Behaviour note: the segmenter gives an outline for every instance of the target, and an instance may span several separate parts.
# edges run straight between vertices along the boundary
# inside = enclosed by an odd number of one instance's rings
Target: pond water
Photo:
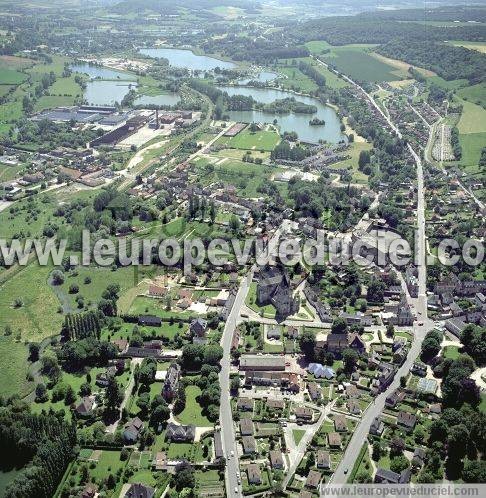
[[[263,71],[259,73],[259,74],[252,77],[241,80],[238,81],[239,84],[246,85],[248,82],[253,81],[257,81],[265,83],[269,82],[277,78],[278,74],[274,72],[264,71]]]
[[[317,112],[313,114],[301,114],[297,113],[279,114],[267,113],[259,110],[241,111],[227,111],[232,120],[246,122],[264,122],[271,123],[276,118],[282,133],[294,131],[298,134],[300,140],[312,143],[318,143],[319,139],[325,140],[331,143],[336,143],[343,139],[346,140],[346,136],[342,133],[340,128],[341,124],[336,112],[330,107],[323,104],[318,100],[312,97],[296,95],[288,91],[274,89],[243,87],[236,87],[230,86],[226,87],[220,86],[219,88],[231,95],[240,95],[251,96],[258,102],[266,104],[282,98],[293,97],[300,102],[317,107]],[[325,125],[311,126],[308,121],[315,117],[325,120]]]
[[[121,80],[135,80],[136,76],[128,73],[111,69],[104,67],[91,65],[86,63],[81,63],[79,64],[75,64],[69,65],[72,71],[86,74],[92,79],[98,78],[108,80],[118,79]]]
[[[162,94],[153,96],[143,95],[137,98],[134,103],[136,105],[150,105],[171,106],[176,105],[180,100],[180,96],[175,93],[169,93],[167,94]]]
[[[137,88],[137,83],[128,81],[98,80],[93,80],[89,82],[88,81],[84,95],[89,105],[112,105],[116,102],[120,103],[131,88]]]
[[[222,69],[232,69],[237,65],[232,62],[224,61],[211,57],[203,55],[196,55],[191,50],[171,48],[149,48],[145,49],[140,49],[140,53],[153,58],[164,58],[168,59],[170,65],[174,67],[185,68],[192,70],[198,70],[207,71],[212,70],[218,67]]]

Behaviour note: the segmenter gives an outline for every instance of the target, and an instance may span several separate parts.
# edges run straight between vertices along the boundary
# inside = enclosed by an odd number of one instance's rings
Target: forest
[[[25,405],[12,401],[0,400],[0,446],[2,450],[0,464],[2,470],[17,468],[23,469],[8,486],[4,496],[10,498],[19,498],[29,496],[40,498],[49,498],[53,496],[59,482],[68,464],[74,458],[74,449],[76,442],[76,433],[75,426],[70,425],[57,415],[49,414],[33,415]]]
[[[377,52],[391,58],[398,58],[407,62],[433,71],[446,80],[468,79],[471,84],[475,84],[484,80],[486,73],[486,55],[479,52],[460,47],[448,45],[431,41],[403,39],[395,39],[377,49]]]

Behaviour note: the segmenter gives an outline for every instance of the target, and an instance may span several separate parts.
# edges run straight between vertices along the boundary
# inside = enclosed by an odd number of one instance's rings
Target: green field
[[[11,166],[3,165],[5,164],[0,164],[0,182],[4,182],[14,180],[19,174],[23,167],[22,165]]]
[[[326,86],[335,89],[344,88],[350,85],[344,79],[340,78],[333,72],[328,69],[322,64],[314,63],[314,67],[326,78]]]
[[[332,47],[331,52],[320,56],[321,59],[337,68],[341,72],[359,81],[368,81],[372,82],[385,81],[393,81],[399,79],[404,76],[403,71],[396,68],[370,55],[367,51],[370,47],[369,45],[349,45],[340,47]]]
[[[1,472],[0,470],[0,496],[5,496],[5,490],[10,482],[15,479],[17,475],[21,472],[21,469],[17,470],[18,469],[14,469],[7,472]]]
[[[207,168],[209,167],[207,158],[201,158],[196,164],[196,168],[204,178],[204,182],[208,184],[216,180],[236,187],[240,195],[247,197],[258,197],[262,195],[257,189],[264,181],[269,181],[272,176],[281,170],[278,168],[267,166],[228,158],[226,161],[218,159],[218,161],[209,163],[211,168],[211,173]],[[281,194],[285,197],[287,188],[286,185],[281,185]]]
[[[486,110],[479,106],[473,103],[465,101],[462,101],[463,105],[463,111],[458,124],[458,129],[460,134],[464,134],[486,132]]]
[[[360,152],[364,150],[371,150],[371,144],[364,142],[353,142],[349,150],[345,151],[345,154],[350,156],[350,158],[333,164],[328,167],[334,169],[349,169],[352,173],[352,178],[353,182],[362,183],[367,183],[367,176],[358,169],[358,160]]]
[[[468,173],[474,173],[478,171],[478,163],[481,153],[482,148],[486,146],[486,132],[481,133],[477,133],[461,134],[459,138],[462,149],[462,157],[459,165]]]
[[[468,84],[468,80],[464,79],[454,80],[449,81],[444,79],[439,76],[431,76],[427,77],[427,81],[435,84],[447,90],[457,90]]]
[[[46,337],[59,334],[63,320],[62,315],[58,314],[59,301],[47,282],[52,266],[41,266],[34,261],[5,282],[0,288],[0,315],[2,319],[2,328],[8,325],[12,330],[13,337],[20,333],[23,340],[38,341]],[[19,297],[23,302],[22,307],[14,307],[14,302]]]
[[[22,343],[16,342],[10,337],[0,337],[0,360],[2,364],[2,368],[0,371],[0,395],[5,396],[10,396],[16,394],[22,397],[28,394],[34,387],[33,383],[28,381],[26,378],[28,371],[28,365],[27,361],[28,355],[28,348]],[[0,480],[0,491],[2,485]]]
[[[459,163],[464,170],[469,173],[474,173],[478,171],[478,163],[482,148],[486,146],[486,109],[467,101],[461,100],[464,108],[457,126],[459,131],[459,138],[462,149],[462,157]]]
[[[299,70],[297,66],[279,66],[277,69],[281,76],[277,80],[278,84],[283,86],[284,88],[300,92],[308,93],[316,91],[318,88],[317,84],[310,78]]]
[[[459,357],[460,353],[459,352],[459,348],[455,346],[446,346],[443,351],[443,357],[447,359],[450,359],[455,360]]]
[[[482,106],[483,108],[486,107],[486,83],[480,83],[475,85],[469,86],[462,88],[457,91],[457,95],[469,102]]]
[[[298,445],[302,439],[305,434],[306,431],[302,429],[295,429],[293,430],[292,431],[293,437],[296,445]]]
[[[0,68],[0,85],[17,85],[23,82],[26,78],[25,74],[18,71],[6,68]]]
[[[177,418],[180,423],[185,425],[192,424],[198,427],[211,427],[213,424],[201,413],[203,408],[198,402],[196,398],[202,393],[199,387],[190,385],[191,386],[186,387],[186,404],[184,409],[181,413],[177,415]]]
[[[73,272],[69,273],[65,273],[65,280],[63,284],[57,287],[57,291],[63,292],[63,303],[66,298],[74,311],[78,307],[75,298],[79,296],[83,297],[86,305],[95,304],[99,301],[103,292],[109,284],[118,284],[120,287],[120,294],[132,287],[134,284],[134,268],[130,266],[121,267],[114,271],[109,267],[80,266]],[[77,285],[80,291],[76,294],[70,294],[69,289],[71,285]],[[86,278],[92,279],[90,283],[85,283]]]
[[[279,134],[275,131],[267,130],[252,132],[247,128],[232,138],[222,137],[216,144],[223,144],[230,148],[242,149],[245,150],[272,151],[279,142],[280,140]]]

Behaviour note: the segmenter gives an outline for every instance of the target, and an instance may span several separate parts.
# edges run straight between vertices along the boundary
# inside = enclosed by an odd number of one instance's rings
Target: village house
[[[162,322],[161,318],[153,315],[140,315],[138,318],[138,325],[143,326],[157,327],[161,327]]]
[[[123,433],[123,437],[126,442],[132,444],[136,443],[138,441],[139,437],[143,431],[143,422],[137,417],[135,417],[125,425]]]
[[[319,472],[314,470],[310,470],[305,483],[305,486],[311,489],[317,489],[321,480],[322,476],[323,475]]]
[[[179,425],[169,422],[167,425],[165,437],[166,441],[171,442],[193,442],[195,438],[196,433],[194,425]]]
[[[343,415],[335,415],[334,418],[334,427],[336,432],[347,432],[348,429],[346,417]]]
[[[201,338],[205,337],[207,329],[207,321],[201,318],[198,318],[190,322],[190,332],[192,336],[193,337],[197,337]]]
[[[411,469],[406,469],[399,474],[388,469],[378,468],[375,475],[374,482],[382,484],[405,484],[410,482],[411,474]]]
[[[331,460],[329,451],[321,450],[317,451],[316,464],[317,468],[325,469],[326,470],[330,470],[331,468]]]
[[[165,452],[157,452],[154,457],[152,463],[152,469],[156,471],[162,471],[167,469],[167,456]]]
[[[385,406],[389,408],[394,408],[405,399],[406,395],[405,392],[400,389],[396,389],[395,391],[388,396],[386,398],[385,402]]]
[[[75,410],[77,414],[80,418],[88,418],[92,416],[96,407],[95,396],[86,396],[81,399],[80,403],[76,406]]]
[[[300,422],[311,423],[313,419],[313,411],[311,408],[303,406],[299,406],[295,408],[294,413],[298,422]]]
[[[239,423],[240,433],[243,436],[249,436],[254,434],[254,426],[252,420],[249,418],[242,418]]]
[[[426,458],[426,452],[423,448],[417,447],[414,451],[411,462],[413,467],[416,469],[419,469],[424,466]]]
[[[380,436],[383,434],[384,428],[384,424],[382,420],[381,421],[381,417],[377,416],[378,417],[375,417],[370,427],[369,432],[371,435]]]
[[[243,450],[244,455],[253,454],[257,452],[257,448],[256,441],[253,436],[243,436],[241,439]]]
[[[124,496],[126,498],[153,498],[155,495],[156,489],[146,485],[139,483],[130,484],[128,490]]]
[[[361,413],[361,409],[358,401],[354,399],[349,399],[347,402],[347,407],[350,414],[359,416]]]
[[[417,419],[416,415],[409,413],[410,412],[400,411],[397,417],[397,425],[401,428],[407,432],[411,432],[414,428],[416,424]]]
[[[162,394],[164,398],[167,402],[171,402],[176,394],[178,389],[181,368],[179,364],[174,362],[169,366],[164,382],[162,390]]]
[[[334,449],[339,448],[341,448],[342,444],[342,440],[340,434],[336,432],[331,432],[329,433],[328,434],[328,441],[329,447]]]
[[[157,285],[152,284],[150,285],[149,286],[148,293],[150,297],[160,298],[164,297],[168,294],[168,290],[166,287],[162,287]]]
[[[262,483],[261,472],[259,466],[253,463],[248,465],[247,469],[248,483],[251,484],[258,485]]]
[[[329,380],[335,377],[335,371],[330,367],[326,365],[324,366],[319,363],[310,363],[307,368],[308,372],[314,375],[315,378],[325,378]]]
[[[266,355],[247,354],[240,357],[239,369],[243,371],[285,371],[285,357],[281,356],[264,354]]]
[[[266,406],[268,410],[272,412],[279,411],[283,411],[285,407],[285,402],[282,400],[278,399],[267,399],[266,402]]]
[[[281,451],[277,450],[270,450],[269,455],[270,462],[272,469],[275,469],[280,470],[284,469],[284,462],[283,457]]]
[[[240,411],[245,411],[252,412],[254,407],[254,400],[250,398],[242,397],[241,396],[238,400],[237,405],[237,409]]]
[[[249,387],[253,385],[270,386],[279,387],[294,392],[299,392],[300,388],[298,375],[294,373],[280,372],[254,371],[245,373],[245,386]]]
[[[214,433],[214,454],[215,460],[218,460],[224,457],[224,452],[222,442],[222,438],[221,433],[219,430]]]
[[[315,382],[309,382],[307,385],[307,389],[311,400],[315,402],[322,398],[322,394],[321,389],[317,383]]]

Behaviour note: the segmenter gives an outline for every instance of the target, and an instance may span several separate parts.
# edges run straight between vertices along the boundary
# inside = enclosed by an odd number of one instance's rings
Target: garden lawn
[[[446,346],[443,351],[443,357],[447,359],[450,359],[455,360],[459,357],[460,353],[459,352],[459,348],[455,346]]]
[[[202,413],[203,407],[198,402],[196,398],[201,394],[201,390],[199,387],[190,385],[186,387],[185,394],[186,392],[186,404],[184,409],[181,413],[177,415],[177,418],[180,423],[185,425],[192,424],[199,427],[209,427],[213,425]]]
[[[91,477],[95,478],[100,481],[105,478],[111,473],[115,475],[117,471],[125,466],[126,462],[120,460],[120,451],[112,451],[102,450],[101,455],[99,460],[96,464],[95,468],[89,470]]]

